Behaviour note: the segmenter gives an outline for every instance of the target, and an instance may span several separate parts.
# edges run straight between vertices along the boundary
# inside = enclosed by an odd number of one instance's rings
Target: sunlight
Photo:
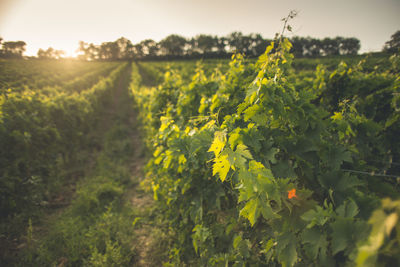
[[[65,53],[60,57],[67,58],[76,58],[78,54],[77,52],[78,46],[77,44],[73,45],[66,44],[66,45],[59,48],[59,49],[63,51]]]
[[[76,58],[78,55],[77,50],[79,46],[77,45],[79,44],[71,44],[67,42],[59,42],[50,44],[47,44],[47,46],[41,42],[35,42],[35,43],[27,45],[26,50],[24,54],[27,56],[31,56],[35,57],[38,56],[39,51],[42,50],[44,57],[48,56],[52,57],[61,58]]]

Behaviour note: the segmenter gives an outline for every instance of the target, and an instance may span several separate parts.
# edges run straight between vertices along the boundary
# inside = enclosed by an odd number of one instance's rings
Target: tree
[[[251,34],[250,37],[251,41],[251,45],[249,48],[249,52],[254,56],[258,56],[265,52],[266,47],[270,44],[271,41],[270,40],[266,40],[259,34]]]
[[[214,49],[217,49],[217,45],[216,38],[210,35],[201,34],[201,35],[196,36],[194,39],[194,49],[192,47],[192,50],[195,50],[195,51],[200,53],[203,54],[211,53]]]
[[[333,39],[331,38],[325,38],[321,41],[320,42],[322,52],[324,56],[337,55],[339,55],[339,45],[341,42],[342,37],[337,37]]]
[[[390,40],[386,42],[383,48],[384,53],[385,52],[394,53],[399,51],[400,47],[400,30],[399,30],[392,35]]]
[[[37,54],[39,59],[60,59],[65,53],[64,51],[60,50],[56,50],[51,47],[50,46],[47,50],[39,49]]]
[[[316,57],[321,55],[321,40],[312,38],[310,37],[306,37],[308,38],[304,38],[304,44],[303,49],[305,57],[306,56]]]
[[[7,41],[9,42],[4,42],[2,46],[3,47],[2,51],[4,51],[2,53],[4,57],[22,57],[26,49],[26,43],[23,41]]]
[[[295,36],[291,39],[292,47],[291,52],[293,53],[295,57],[300,57],[304,55],[305,53],[304,48],[305,50],[305,38],[303,37]]]
[[[140,44],[142,48],[143,55],[153,57],[157,56],[159,49],[159,45],[154,40],[150,39],[143,40],[145,41],[140,42]]]
[[[343,55],[356,55],[358,52],[360,48],[360,41],[356,38],[343,38],[340,44],[339,45],[340,54]]]
[[[217,51],[219,55],[225,55],[226,53],[226,48],[228,44],[228,42],[227,38],[223,37],[219,37],[221,38],[217,38],[216,45]]]
[[[133,45],[133,53],[135,58],[140,59],[144,57],[143,47],[142,43],[138,43],[138,44]]]
[[[183,37],[178,35],[172,34],[161,40],[159,44],[163,54],[166,55],[179,56],[184,54],[184,50],[186,43],[187,45],[187,40]]]
[[[99,46],[95,45],[92,43],[89,44],[85,42],[81,41],[79,43],[79,47],[77,51],[77,52],[81,52],[83,54],[78,55],[78,58],[82,60],[88,60],[90,61],[99,59]]]
[[[115,41],[116,45],[117,44],[119,51],[118,55],[118,59],[129,59],[133,57],[133,45],[130,40],[127,39],[123,37],[122,37]]]
[[[244,37],[242,33],[240,32],[233,32],[227,36],[227,39],[229,47],[230,52],[236,52],[245,53],[246,48],[244,44]]]
[[[117,60],[119,57],[120,52],[119,47],[117,42],[104,42],[100,45],[99,50],[99,59],[104,60]]]

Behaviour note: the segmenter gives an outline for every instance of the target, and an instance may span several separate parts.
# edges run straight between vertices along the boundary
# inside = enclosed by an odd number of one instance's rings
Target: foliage
[[[144,128],[149,137],[147,142],[153,154],[148,166],[148,173],[154,196],[167,224],[175,236],[171,249],[170,264],[249,266],[253,265],[312,266],[332,266],[356,263],[361,244],[367,242],[370,231],[368,217],[373,224],[376,213],[371,212],[378,207],[381,197],[399,198],[399,189],[394,176],[399,173],[398,165],[391,163],[399,161],[398,139],[395,135],[399,128],[398,112],[396,104],[398,91],[398,72],[391,69],[364,72],[363,63],[352,68],[342,62],[332,72],[319,65],[315,77],[307,76],[308,81],[301,81],[292,68],[293,55],[289,52],[293,47],[287,39],[272,43],[256,64],[243,64],[242,55],[233,56],[226,74],[218,70],[208,77],[200,65],[191,80],[183,80],[181,72],[167,71],[163,82],[157,87],[141,86],[139,79],[131,87],[143,116]],[[386,238],[382,246],[390,251],[384,255],[394,255],[396,247]],[[390,264],[390,257],[378,257],[382,264]],[[133,75],[138,75],[134,66]]]
[[[1,203],[0,207],[2,223],[0,224],[1,236],[6,240],[18,240],[22,227],[27,223],[29,218],[36,218],[39,211],[49,203],[57,194],[57,188],[77,177],[76,170],[70,168],[80,162],[84,161],[82,151],[93,145],[93,140],[90,135],[91,129],[97,124],[97,119],[94,115],[100,112],[105,101],[109,98],[110,90],[119,79],[127,64],[113,64],[104,66],[96,64],[87,68],[91,76],[84,74],[82,79],[73,76],[69,81],[61,80],[55,87],[34,88],[36,82],[32,79],[32,85],[27,84],[22,87],[10,88],[1,92],[0,99],[0,144],[1,148],[0,157],[0,187]],[[99,76],[106,70],[108,74],[105,78]],[[33,72],[33,70],[21,68],[22,72]],[[15,62],[17,67],[20,62]],[[93,75],[98,75],[94,80]]]
[[[26,43],[23,41],[10,41],[2,42],[2,40],[1,39],[0,44],[2,47],[2,49],[0,49],[0,57],[7,58],[21,58],[26,49]]]
[[[356,260],[357,266],[377,266],[377,263],[386,262],[393,266],[400,264],[400,253],[399,249],[400,235],[400,226],[399,222],[400,210],[400,200],[394,201],[388,199],[383,199],[381,207],[375,210],[368,221],[368,222],[372,227],[368,240],[364,244],[360,246]]]
[[[253,33],[246,35],[240,32],[233,32],[223,37],[201,34],[191,38],[186,38],[176,34],[169,35],[159,42],[149,39],[144,40],[136,44],[132,44],[130,40],[122,37],[113,42],[105,42],[98,45],[81,41],[79,47],[79,58],[85,60],[119,60],[136,59],[134,60],[185,59],[214,58],[229,58],[232,54],[241,53],[249,57],[259,57],[264,51],[266,46],[270,44],[272,40],[263,38],[260,34]],[[308,37],[300,37],[296,36],[290,39],[293,44],[292,52],[299,57],[312,57],[342,55],[356,55],[360,48],[360,41],[355,38],[348,38],[340,37],[319,39]],[[285,29],[291,29],[289,24]]]
[[[400,47],[400,31],[397,31],[392,35],[390,40],[386,42],[383,48],[383,52],[384,51],[391,53],[395,53],[399,51]]]
[[[56,216],[44,235],[39,236],[40,232],[33,225],[34,246],[28,247],[21,253],[22,257],[17,261],[20,265],[39,266],[52,266],[56,265],[75,266],[130,266],[134,260],[134,245],[136,241],[132,222],[137,221],[137,216],[130,203],[124,199],[126,191],[130,184],[131,176],[129,165],[133,154],[131,139],[131,128],[127,127],[128,121],[130,120],[127,108],[131,104],[127,89],[121,94],[121,101],[125,101],[114,113],[112,126],[101,132],[103,125],[97,125],[92,130],[99,140],[102,147],[99,153],[92,152],[96,157],[93,163],[85,166],[94,165],[84,171],[84,176],[78,183],[76,193],[71,203],[60,216]],[[125,90],[129,82],[127,73],[130,70],[121,65],[124,75],[117,81],[122,82]],[[102,107],[110,113],[110,106],[113,102],[113,98],[107,98]],[[98,109],[97,115],[105,117],[100,119],[104,124],[110,117]],[[108,89],[114,94],[117,87],[109,85]]]

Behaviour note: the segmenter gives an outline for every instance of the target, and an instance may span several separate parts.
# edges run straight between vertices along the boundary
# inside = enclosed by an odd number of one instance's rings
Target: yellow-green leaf
[[[218,157],[218,156],[225,146],[226,138],[226,133],[224,132],[215,132],[215,134],[213,142],[208,151],[209,152],[214,152],[215,156]]]
[[[220,156],[214,159],[213,172],[214,177],[218,172],[220,178],[222,182],[225,181],[227,175],[230,169],[230,164],[228,159],[228,155],[220,155]]]

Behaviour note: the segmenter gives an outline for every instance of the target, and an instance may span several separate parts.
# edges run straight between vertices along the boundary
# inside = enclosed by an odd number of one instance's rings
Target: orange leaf
[[[288,199],[290,199],[298,196],[296,194],[296,189],[291,189],[293,190],[288,191]]]

